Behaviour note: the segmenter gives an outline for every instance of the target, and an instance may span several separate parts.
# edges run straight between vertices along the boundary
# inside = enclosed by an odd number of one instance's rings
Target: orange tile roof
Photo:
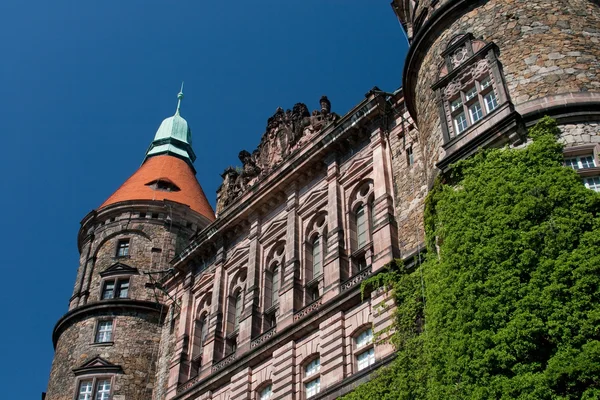
[[[168,155],[159,155],[147,159],[140,168],[115,191],[99,208],[102,208],[115,203],[134,200],[168,200],[187,205],[193,210],[213,221],[215,217],[214,212],[192,170],[186,162],[179,158]],[[146,185],[161,178],[170,181],[178,187],[180,191],[166,191],[156,190]]]

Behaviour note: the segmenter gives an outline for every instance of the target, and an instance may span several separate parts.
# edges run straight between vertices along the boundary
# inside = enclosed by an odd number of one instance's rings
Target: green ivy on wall
[[[425,215],[428,255],[426,261],[409,271],[399,265],[365,282],[365,286],[378,287],[385,286],[393,291],[398,307],[394,329],[391,340],[396,347],[398,356],[389,367],[381,369],[371,381],[360,386],[343,399],[600,399],[600,194],[585,188],[574,171],[563,166],[562,146],[556,141],[559,129],[553,120],[545,118],[528,132],[532,143],[521,149],[489,149],[455,165],[449,182],[437,184],[427,197]]]

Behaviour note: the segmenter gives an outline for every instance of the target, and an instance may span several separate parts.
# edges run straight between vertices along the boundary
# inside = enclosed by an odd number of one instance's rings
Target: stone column
[[[190,378],[191,364],[189,357],[189,353],[190,333],[192,328],[190,324],[190,319],[193,323],[193,297],[191,293],[192,281],[192,274],[190,271],[185,277],[183,285],[183,292],[179,306],[179,310],[175,311],[179,313],[179,320],[176,332],[177,336],[173,357],[171,363],[171,370],[175,369],[178,370],[178,383],[184,382]]]
[[[326,158],[327,168],[328,196],[327,207],[327,239],[326,237],[327,252],[324,263],[323,301],[326,301],[338,294],[341,281],[347,277],[343,270],[342,259],[344,252],[344,235],[342,218],[341,213],[341,205],[340,190],[338,181],[339,175],[339,167],[336,153],[332,153]]]
[[[251,396],[251,390],[252,372],[250,367],[246,367],[241,370],[231,377],[230,391],[231,395],[230,399],[243,400],[250,400],[255,398]]]
[[[244,308],[241,315],[238,342],[238,352],[243,353],[250,349],[250,343],[253,337],[260,334],[260,299],[261,271],[259,257],[259,245],[258,238],[260,234],[260,222],[257,213],[252,213],[249,219],[250,224],[249,241],[250,241],[247,268],[247,273],[246,290],[244,296]]]
[[[296,356],[295,351],[295,345],[294,341],[289,341],[284,345],[276,349],[273,353],[273,377],[272,382],[273,400],[296,400],[296,381],[295,360]]]
[[[381,128],[377,128],[371,135],[371,146],[373,153],[374,206],[375,210],[374,222],[372,232],[373,251],[372,262],[373,272],[380,269],[399,255],[397,247],[398,240],[397,233],[397,227],[394,215],[393,200],[392,196],[393,190],[391,175],[392,172],[390,159],[389,148],[386,142],[385,135]]]
[[[298,217],[297,213],[298,203],[298,193],[296,185],[292,184],[286,191],[287,199],[287,204],[286,208],[287,214],[286,239],[285,260],[284,273],[280,291],[280,315],[277,322],[278,330],[293,323],[293,315],[295,311],[302,307],[302,292],[301,283],[299,277],[300,268],[299,255]]]
[[[216,266],[214,276],[209,323],[207,335],[204,345],[203,358],[205,365],[201,366],[200,375],[205,376],[210,375],[213,362],[220,360],[223,355],[223,335],[222,330],[224,310],[223,298],[224,274],[224,263],[225,259],[224,242],[220,240],[218,246],[215,262]]]

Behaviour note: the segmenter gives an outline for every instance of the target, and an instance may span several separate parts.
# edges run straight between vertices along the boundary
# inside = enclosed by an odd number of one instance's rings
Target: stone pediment
[[[193,290],[195,291],[210,283],[211,285],[214,277],[214,273],[203,273],[200,278],[201,279],[197,279],[194,285]]]
[[[234,265],[242,259],[247,259],[249,252],[249,246],[246,246],[242,247],[238,247],[230,254],[232,255],[228,255],[226,263],[228,265]]]
[[[122,373],[123,371],[121,366],[113,364],[99,356],[95,356],[83,364],[79,367],[73,369],[74,374],[77,376],[89,374],[93,374],[104,373],[113,374]]]
[[[372,154],[367,155],[367,156],[354,160],[346,170],[341,174],[340,181],[343,184],[357,177],[362,177],[369,169],[364,168],[372,163]]]
[[[278,239],[281,235],[282,232],[285,232],[287,223],[287,217],[277,220],[270,224],[270,225],[259,238],[259,242],[269,242]]]
[[[301,203],[298,209],[298,214],[304,214],[308,211],[316,206],[321,202],[327,198],[328,190],[327,185],[325,187],[315,190],[309,194],[305,200]]]
[[[104,271],[100,273],[100,277],[104,277],[116,275],[130,275],[139,274],[138,269],[125,264],[120,262],[117,262],[109,267]]]

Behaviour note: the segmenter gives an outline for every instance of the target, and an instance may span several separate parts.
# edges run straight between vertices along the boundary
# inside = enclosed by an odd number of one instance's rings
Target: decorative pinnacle
[[[181,87],[180,91],[177,96],[178,100],[177,108],[176,111],[176,115],[179,115],[180,113],[181,101],[184,97],[183,90],[184,83],[183,81]]]

